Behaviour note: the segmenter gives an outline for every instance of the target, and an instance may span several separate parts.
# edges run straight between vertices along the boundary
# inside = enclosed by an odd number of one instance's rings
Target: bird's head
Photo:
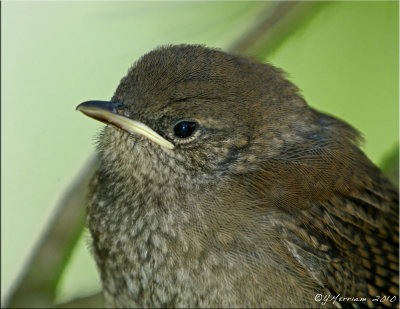
[[[200,183],[207,179],[215,180],[227,173],[237,173],[250,170],[266,160],[280,157],[286,150],[302,144],[305,136],[309,136],[313,131],[320,132],[322,127],[328,127],[328,122],[316,121],[315,115],[298,93],[296,86],[285,79],[281,71],[273,66],[201,46],[179,45],[159,48],[145,55],[133,66],[122,80],[110,102],[90,101],[83,103],[76,108],[89,116],[112,125],[106,127],[100,138],[100,152],[103,165],[113,173],[133,174],[145,176],[163,181],[174,179],[190,179],[190,184]]]

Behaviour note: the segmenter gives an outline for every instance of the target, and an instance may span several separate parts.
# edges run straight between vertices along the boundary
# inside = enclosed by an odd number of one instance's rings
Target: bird
[[[360,149],[361,134],[347,123],[310,107],[294,84],[290,82],[283,71],[271,64],[202,45],[163,45],[142,56],[122,79],[110,101],[91,100],[81,103],[76,109],[88,116],[107,124],[98,136],[97,155],[100,163],[88,190],[87,223],[92,239],[92,250],[101,278],[105,302],[108,307],[238,307],[299,308],[312,307],[365,308],[398,306],[398,191]]]

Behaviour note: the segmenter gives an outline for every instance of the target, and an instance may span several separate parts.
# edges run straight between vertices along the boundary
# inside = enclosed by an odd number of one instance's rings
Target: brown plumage
[[[92,183],[88,215],[88,223],[93,239],[94,254],[101,275],[107,306],[114,307],[318,307],[324,306],[361,307],[398,306],[398,193],[358,147],[359,134],[346,123],[310,108],[299,94],[297,88],[285,79],[281,71],[273,66],[200,46],[179,45],[160,48],[147,54],[136,63],[122,80],[110,103],[94,101],[82,103],[77,109],[92,117],[114,125],[105,127],[99,139],[99,157],[101,165]],[[349,299],[320,299],[319,295],[345,297]]]

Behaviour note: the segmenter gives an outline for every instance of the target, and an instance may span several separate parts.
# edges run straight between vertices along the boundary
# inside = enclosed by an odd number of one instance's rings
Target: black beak
[[[78,105],[76,109],[81,112],[90,117],[105,123],[113,125],[131,134],[139,134],[148,138],[154,142],[168,149],[173,149],[174,145],[149,127],[143,123],[130,119],[126,114],[127,109],[125,105],[119,102],[97,101],[87,101]]]

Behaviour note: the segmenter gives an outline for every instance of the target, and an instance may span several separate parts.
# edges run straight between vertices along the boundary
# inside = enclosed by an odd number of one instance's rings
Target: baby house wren
[[[110,102],[90,101],[80,104],[77,109],[87,115],[108,124],[100,134],[98,148],[100,166],[92,182],[87,218],[93,241],[94,254],[101,277],[106,303],[111,307],[323,307],[322,296],[339,296],[335,302],[327,300],[326,306],[358,307],[369,306],[397,306],[398,298],[398,192],[358,147],[359,133],[344,122],[310,108],[292,83],[274,66],[201,46],[179,45],[159,48],[142,57],[122,80]]]

